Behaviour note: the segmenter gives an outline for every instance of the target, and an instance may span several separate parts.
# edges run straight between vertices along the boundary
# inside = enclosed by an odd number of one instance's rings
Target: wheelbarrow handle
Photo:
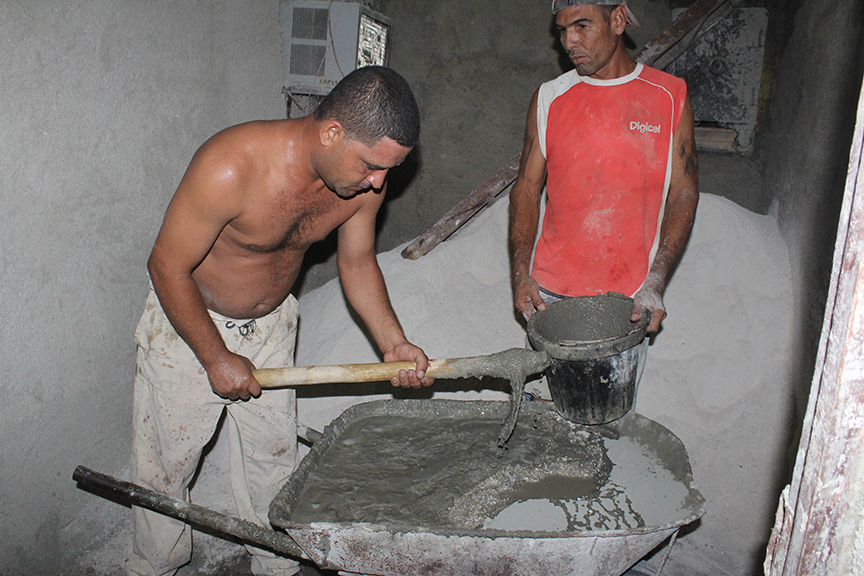
[[[308,559],[308,557],[287,533],[267,529],[252,522],[228,516],[215,511],[174,498],[162,493],[94,471],[82,466],[77,466],[73,474],[73,479],[82,487],[110,494],[137,505],[188,523],[212,529],[221,534],[233,536],[243,541],[288,557]]]

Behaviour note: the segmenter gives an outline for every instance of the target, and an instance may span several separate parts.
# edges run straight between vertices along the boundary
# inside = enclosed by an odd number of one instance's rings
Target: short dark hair
[[[607,25],[611,22],[611,15],[615,8],[621,5],[619,4],[617,5],[596,5],[598,9],[600,9],[602,15]]]
[[[403,77],[390,68],[379,66],[366,66],[357,69],[345,76],[322,101],[314,113],[314,118],[318,121],[331,119],[342,123],[348,137],[371,146],[385,136],[406,147],[413,147],[418,140],[420,127],[419,110],[411,88]]]

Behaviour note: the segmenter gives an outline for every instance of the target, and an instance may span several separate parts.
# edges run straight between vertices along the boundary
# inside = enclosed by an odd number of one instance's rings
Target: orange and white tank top
[[[544,289],[563,296],[584,296],[612,291],[632,296],[643,284],[658,248],[660,226],[671,174],[672,142],[687,98],[685,81],[639,63],[631,74],[610,81],[579,76],[574,70],[542,85],[538,94],[538,130],[540,146],[547,163],[547,205],[533,260],[532,276]]]

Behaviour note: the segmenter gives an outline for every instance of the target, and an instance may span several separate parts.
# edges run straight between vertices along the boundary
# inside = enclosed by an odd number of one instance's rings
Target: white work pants
[[[269,528],[268,513],[270,503],[296,466],[298,458],[296,430],[296,402],[293,390],[265,390],[259,398],[245,402],[222,399],[211,390],[206,373],[191,350],[174,330],[161,307],[152,289],[134,337],[138,346],[138,363],[134,390],[132,482],[177,498],[189,500],[188,487],[199,464],[204,446],[212,439],[223,411],[227,411],[225,422],[229,438],[230,478],[238,516]],[[292,295],[276,311],[253,322],[228,318],[210,312],[229,350],[249,358],[257,368],[293,366],[298,306]],[[183,522],[142,508],[133,507],[135,524],[134,540],[126,561],[126,570],[129,575],[156,576],[173,574],[191,558],[191,527]],[[252,557],[252,573],[258,575],[294,575],[300,570],[296,562],[247,545]]]

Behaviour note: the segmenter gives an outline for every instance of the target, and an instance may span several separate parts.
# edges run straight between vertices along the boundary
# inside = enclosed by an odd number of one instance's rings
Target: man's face
[[[561,43],[580,76],[603,78],[604,69],[611,59],[617,47],[623,28],[615,15],[624,8],[616,7],[608,23],[600,7],[588,4],[566,7],[555,14],[555,25],[559,32]]]
[[[327,174],[322,176],[327,186],[342,198],[350,198],[368,189],[379,189],[383,186],[388,170],[402,163],[412,149],[401,145],[386,136],[371,147],[351,138],[344,138],[338,149],[334,151],[334,159]]]

